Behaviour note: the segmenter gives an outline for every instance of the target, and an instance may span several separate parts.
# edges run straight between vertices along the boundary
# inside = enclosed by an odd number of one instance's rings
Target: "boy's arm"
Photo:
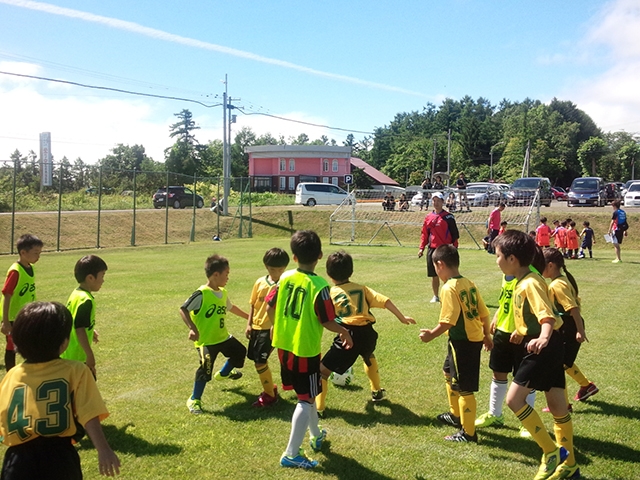
[[[3,304],[1,332],[2,334],[7,335],[11,333],[11,324],[9,320],[9,311],[11,299],[13,295],[11,294],[3,293],[3,297],[4,299]]]
[[[245,338],[250,339],[252,327],[254,312],[254,307],[255,306],[251,305],[249,314],[247,326],[245,330]]]
[[[489,315],[481,318],[483,326],[483,330],[484,336],[483,341],[484,347],[486,351],[490,351],[493,347],[493,345],[491,325],[489,321]]]
[[[542,349],[546,347],[552,334],[555,323],[555,319],[551,317],[548,317],[540,320],[541,326],[541,332],[538,338],[533,339],[527,344],[527,348],[528,352],[538,354]]]
[[[88,337],[86,328],[76,328],[76,334],[78,342],[84,351],[86,355],[86,361],[84,361],[96,378],[96,370],[95,368],[96,364],[95,357],[90,344]]]
[[[250,319],[249,318],[249,314],[241,309],[236,305],[233,305],[229,311],[234,314],[243,318],[246,320]]]
[[[412,317],[408,317],[402,314],[389,298],[385,303],[385,308],[395,315],[401,323],[406,324],[416,324],[416,321]]]
[[[196,341],[199,339],[199,332],[197,328],[191,319],[188,310],[182,306],[179,310],[180,315],[183,321],[190,331],[188,336],[189,340]]]
[[[350,334],[348,330],[334,320],[328,322],[322,323],[323,327],[328,330],[333,332],[339,334],[341,338],[343,347],[349,350],[353,345],[353,341]]]
[[[431,329],[421,329],[419,335],[420,338],[423,342],[427,343],[441,335],[450,329],[453,325],[446,323],[439,323],[435,328]]]
[[[109,445],[105,437],[98,417],[94,417],[85,424],[86,431],[92,442],[98,454],[99,466],[100,474],[106,476],[114,476],[120,473],[120,461]]]

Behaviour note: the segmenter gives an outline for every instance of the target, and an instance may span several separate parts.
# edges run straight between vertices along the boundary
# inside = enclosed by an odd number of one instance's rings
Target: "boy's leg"
[[[458,399],[461,422],[464,432],[471,436],[475,436],[475,421],[477,410],[477,403],[473,392],[461,392]]]
[[[15,366],[16,362],[16,357],[15,346],[13,342],[10,334],[6,336],[6,342],[7,342],[5,351],[4,360],[6,370],[8,371]]]
[[[368,365],[366,361],[364,364],[364,370],[369,380],[370,384],[371,391],[374,392],[379,391],[381,388],[380,377],[379,373],[377,360],[374,355],[371,355],[368,360],[369,364]]]
[[[451,377],[446,371],[444,374],[446,390],[449,404],[449,412],[455,417],[459,419],[460,418],[460,414],[459,397],[460,395],[458,391],[452,389],[451,381]]]
[[[331,371],[321,363],[320,368],[322,390],[315,398],[315,404],[317,412],[321,415],[323,414],[326,407],[326,398],[328,391],[328,382],[327,380],[331,373]]]
[[[261,364],[255,363],[256,373],[257,371],[264,392],[271,397],[275,397],[275,385],[274,385],[272,373],[267,363]]]
[[[554,418],[554,431],[557,444],[565,448],[568,452],[568,456],[564,463],[572,467],[576,463],[573,442],[573,427],[571,417],[567,409],[566,401],[564,395],[563,389],[557,388],[552,388],[547,392],[545,392],[548,406]]]
[[[302,444],[308,428],[309,428],[312,410],[315,411],[314,405],[306,401],[299,400],[294,411],[292,418],[292,423],[289,441],[284,454],[289,457],[296,457],[299,453]],[[317,424],[317,411],[316,413],[316,426]]]
[[[547,431],[540,417],[534,409],[526,403],[526,399],[530,392],[530,388],[522,386],[512,382],[507,394],[507,403],[510,408],[522,423],[525,428],[530,432],[532,437],[541,448],[544,454],[552,453],[557,448]]]
[[[223,378],[228,378],[236,380],[242,377],[242,373],[238,371],[233,372],[235,368],[243,368],[247,352],[246,348],[234,337],[230,337],[219,345],[219,350],[227,359],[220,371],[215,374],[216,380]]]
[[[489,412],[496,417],[501,417],[503,414],[502,406],[506,396],[508,384],[507,377],[508,373],[494,372],[490,388]]]

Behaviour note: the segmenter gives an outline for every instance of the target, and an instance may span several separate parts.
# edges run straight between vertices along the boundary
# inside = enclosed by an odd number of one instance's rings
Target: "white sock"
[[[309,428],[310,436],[315,437],[320,436],[321,432],[319,426],[319,419],[316,406],[315,401],[311,403],[311,409],[309,421]]]
[[[292,424],[289,442],[285,454],[288,456],[293,457],[297,456],[305,436],[309,424],[311,409],[312,408],[311,404],[302,401],[298,401],[292,417]]]
[[[502,406],[506,397],[508,380],[500,380],[492,379],[490,390],[489,413],[495,416],[501,416],[503,412],[502,411]]]
[[[531,391],[527,397],[526,398],[526,403],[533,408],[534,408],[535,401],[536,397],[536,390],[531,390]]]

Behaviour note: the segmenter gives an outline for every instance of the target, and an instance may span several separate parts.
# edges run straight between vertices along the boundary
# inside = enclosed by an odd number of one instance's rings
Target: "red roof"
[[[400,186],[397,182],[359,158],[351,157],[350,160],[352,167],[363,169],[366,174],[374,180],[377,184],[383,185]]]

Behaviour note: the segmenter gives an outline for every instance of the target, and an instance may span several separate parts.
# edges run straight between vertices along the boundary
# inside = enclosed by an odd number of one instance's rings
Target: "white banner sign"
[[[52,186],[52,171],[53,169],[51,151],[51,136],[50,132],[40,133],[40,169],[41,187],[48,186]]]

